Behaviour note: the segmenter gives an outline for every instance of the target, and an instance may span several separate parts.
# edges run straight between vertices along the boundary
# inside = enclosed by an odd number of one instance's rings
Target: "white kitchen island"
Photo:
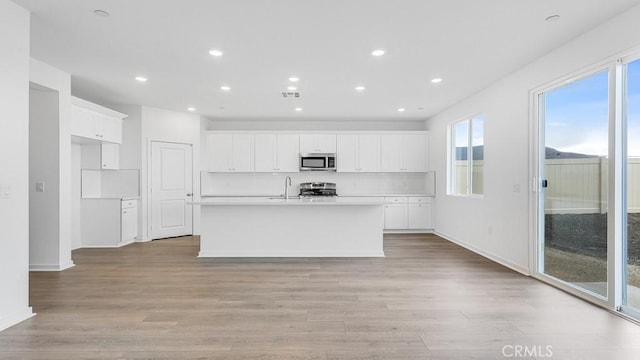
[[[384,257],[383,246],[384,200],[373,198],[338,198],[302,199],[222,197],[209,199],[193,204],[201,206],[201,232],[199,257]]]

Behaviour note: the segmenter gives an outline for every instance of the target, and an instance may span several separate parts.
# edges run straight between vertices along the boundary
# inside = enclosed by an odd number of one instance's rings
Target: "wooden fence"
[[[546,159],[545,176],[548,182],[546,193],[545,212],[551,214],[571,213],[575,214],[596,213],[606,213],[608,204],[607,199],[608,159],[604,157],[596,157],[592,158],[568,159]],[[628,158],[627,173],[627,205],[630,213],[640,213],[640,158]],[[466,161],[460,161],[455,169],[459,180],[455,187],[461,192],[466,191]],[[473,184],[475,189],[482,190],[483,184],[483,164],[479,160],[473,170]]]

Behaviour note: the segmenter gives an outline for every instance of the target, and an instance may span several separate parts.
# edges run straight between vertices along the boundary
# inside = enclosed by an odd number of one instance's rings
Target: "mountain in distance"
[[[545,159],[572,159],[591,158],[598,157],[600,156],[569,152],[565,152],[549,147],[545,147]],[[484,145],[478,146],[473,146],[473,160],[484,160]],[[467,160],[468,147],[456,147],[456,160]]]
[[[545,159],[570,159],[591,158],[598,157],[600,156],[568,152],[560,151],[550,147],[545,147]]]

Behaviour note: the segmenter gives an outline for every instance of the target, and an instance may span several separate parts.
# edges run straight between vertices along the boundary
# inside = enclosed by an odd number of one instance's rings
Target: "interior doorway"
[[[193,234],[193,216],[192,205],[188,203],[193,200],[193,180],[192,145],[186,144],[151,141],[151,187],[150,198],[151,240]]]

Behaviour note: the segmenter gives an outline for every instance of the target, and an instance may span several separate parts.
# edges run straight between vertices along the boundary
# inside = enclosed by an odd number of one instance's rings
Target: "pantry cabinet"
[[[376,172],[380,171],[380,135],[337,135],[337,152],[338,156],[337,167],[337,172]]]
[[[212,134],[207,136],[207,144],[209,159],[209,171],[216,172],[254,172],[254,135],[244,134]]]
[[[426,134],[383,134],[381,137],[381,172],[427,172],[427,156],[428,140]]]
[[[256,134],[254,139],[255,167],[255,172],[299,172],[299,136],[291,134]]]

